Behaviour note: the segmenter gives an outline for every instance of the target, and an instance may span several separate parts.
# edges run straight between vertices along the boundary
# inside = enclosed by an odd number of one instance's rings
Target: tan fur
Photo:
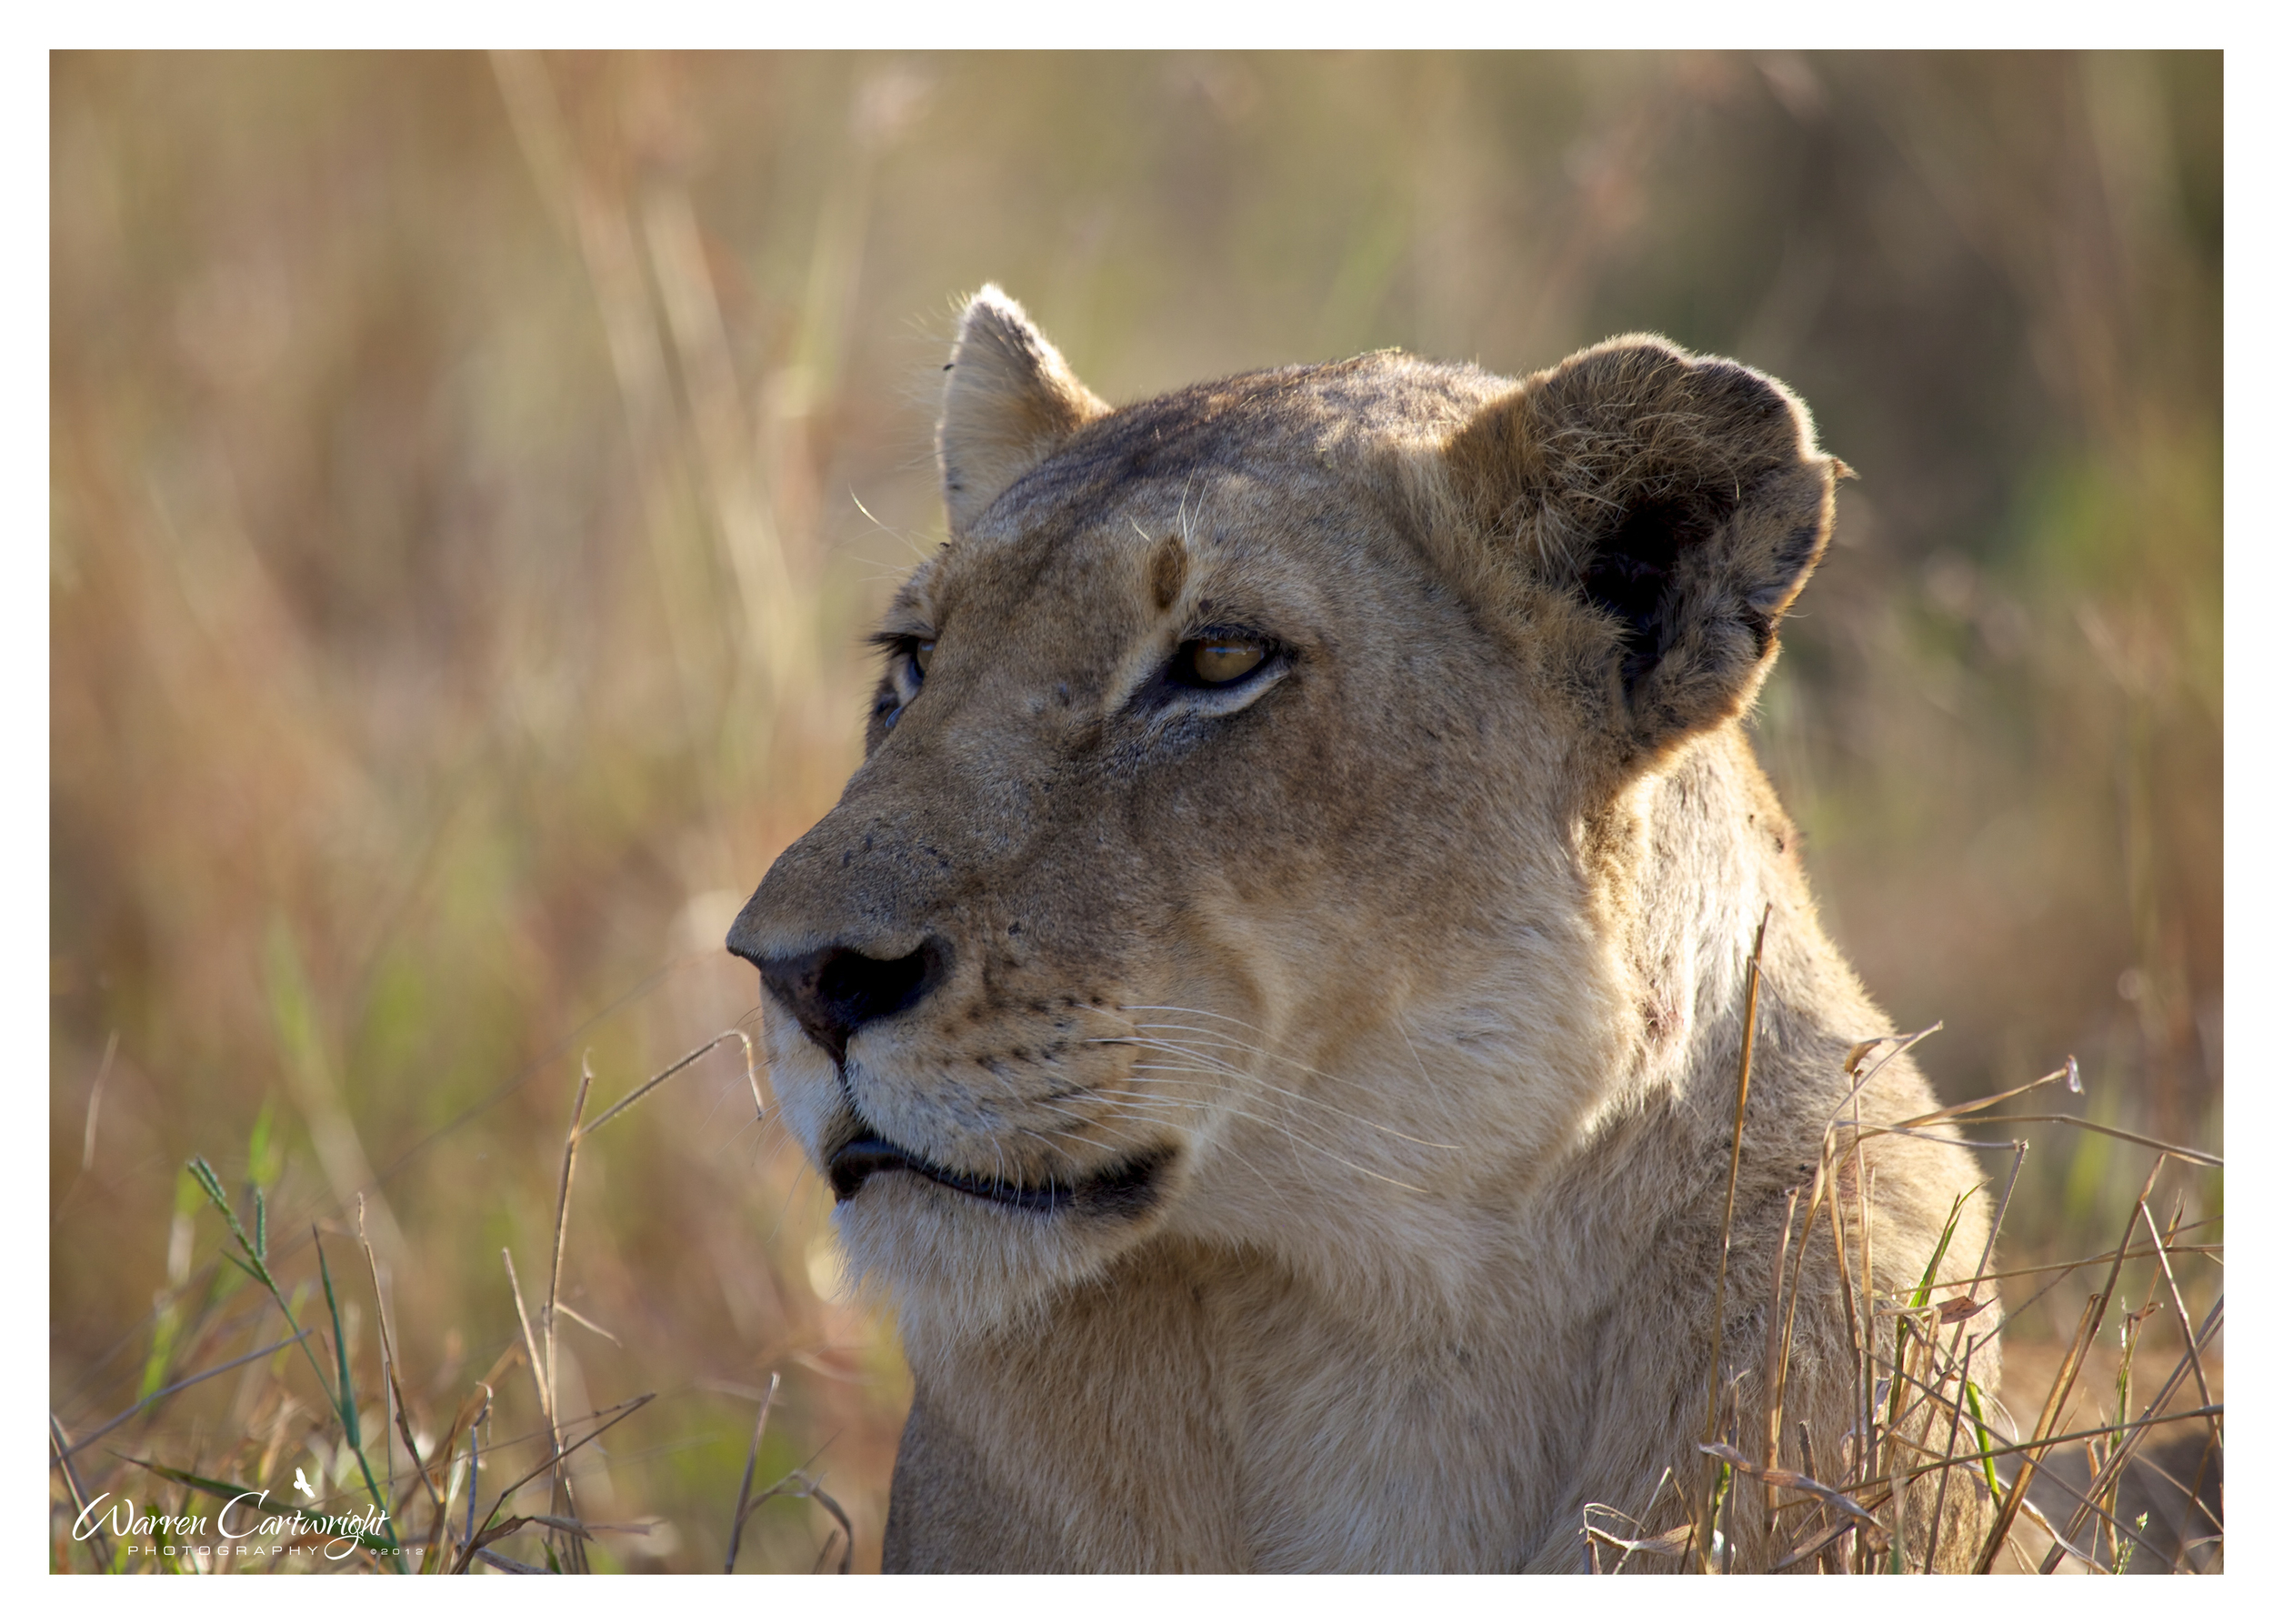
[[[729,940],[767,968],[766,1047],[786,1118],[817,1165],[865,1133],[958,1175],[1083,1194],[1051,1212],[1004,1207],[904,1168],[874,1174],[836,1213],[854,1267],[892,1298],[916,1384],[885,1539],[887,1567],[925,1569],[1569,1569],[1589,1501],[1642,1514],[1667,1468],[1697,1497],[1748,950],[1771,907],[1724,1318],[1742,1449],[1764,1459],[1771,1298],[1789,1189],[1811,1179],[1852,1043],[1892,1029],[1818,927],[1788,825],[1737,722],[1773,658],[1775,627],[1827,538],[1833,473],[1797,400],[1760,376],[1646,338],[1616,340],[1520,383],[1390,353],[1234,378],[1108,413],[1009,300],[988,288],[966,312],[939,436],[953,537],[895,600],[886,636],[935,641],[920,676],[896,653],[841,803],[776,863]],[[1869,1141],[1871,1258],[1881,1298],[1915,1284],[1957,1196],[1980,1180],[1966,1151],[1898,1136]],[[1833,1476],[1855,1407],[1847,1318],[1827,1215],[1801,1268],[1788,1403]],[[796,963],[925,966],[915,1001],[851,1029],[840,1065],[779,994]],[[1203,632],[1261,635],[1284,652],[1240,690],[1163,688],[1182,644]],[[1882,1123],[1931,1108],[1928,1087],[1904,1058],[1875,1074],[1859,1115]],[[1764,1566],[1776,1553],[1751,1494],[1731,1500],[1733,1560]],[[1154,1168],[1122,1207],[1094,1197],[1101,1169]],[[1977,1198],[1951,1249],[1969,1274],[1986,1237]],[[1669,1488],[1652,1520],[1682,1521]]]

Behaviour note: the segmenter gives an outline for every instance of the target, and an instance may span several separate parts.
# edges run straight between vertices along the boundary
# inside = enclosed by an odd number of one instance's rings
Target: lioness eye
[[[1202,638],[1183,646],[1189,669],[1195,680],[1205,686],[1224,686],[1240,679],[1260,665],[1268,650],[1259,640],[1245,638]]]
[[[920,677],[925,675],[930,657],[936,646],[936,639],[922,639],[914,643],[910,656],[911,663],[916,675]]]

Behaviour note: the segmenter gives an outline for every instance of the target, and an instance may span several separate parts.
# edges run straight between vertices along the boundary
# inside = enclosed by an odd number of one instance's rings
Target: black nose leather
[[[892,960],[876,959],[839,946],[794,957],[756,957],[765,987],[795,1015],[805,1032],[841,1066],[851,1037],[861,1026],[913,1007],[946,977],[947,956],[944,944],[929,938],[910,954]]]

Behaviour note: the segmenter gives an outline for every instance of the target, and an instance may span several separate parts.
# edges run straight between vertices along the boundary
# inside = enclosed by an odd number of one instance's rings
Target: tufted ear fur
[[[1843,466],[1817,451],[1806,406],[1777,382],[1730,361],[1693,357],[1660,338],[1643,336],[1609,340],[1526,381],[1483,408],[1446,446],[1456,494],[1495,555],[1578,598],[1600,639],[1580,657],[1609,687],[1614,727],[1636,751],[1651,754],[1737,714],[1751,698],[1772,660],[1779,619],[1820,557],[1830,531],[1832,483]]]
[[[1046,456],[1065,437],[1109,409],[1082,384],[1020,306],[991,283],[973,296],[964,312],[951,359],[936,440],[951,533],[961,533],[1011,483]]]

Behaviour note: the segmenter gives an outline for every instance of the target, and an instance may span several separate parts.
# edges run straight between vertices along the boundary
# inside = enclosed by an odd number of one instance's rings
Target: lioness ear
[[[1494,551],[1513,547],[1525,568],[1581,597],[1604,640],[1581,659],[1604,673],[1614,694],[1614,724],[1639,751],[1653,752],[1737,714],[1751,698],[1772,659],[1778,621],[1820,556],[1829,536],[1832,482],[1841,465],[1817,451],[1806,407],[1777,382],[1730,361],[1694,358],[1661,339],[1640,336],[1607,341],[1531,378],[1486,406],[1447,446],[1454,486]]]
[[[951,532],[960,532],[1018,476],[1041,461],[1062,439],[1109,409],[1077,379],[1064,360],[1016,303],[990,283],[966,305],[950,362],[938,434],[938,453]]]

